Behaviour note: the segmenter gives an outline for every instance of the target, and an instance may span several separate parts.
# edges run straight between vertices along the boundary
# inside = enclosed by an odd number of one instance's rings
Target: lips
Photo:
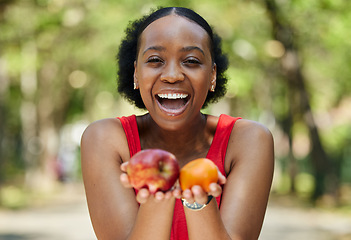
[[[156,95],[156,98],[160,109],[168,114],[173,116],[178,115],[185,111],[185,110],[190,98],[188,94],[182,93],[161,93]]]

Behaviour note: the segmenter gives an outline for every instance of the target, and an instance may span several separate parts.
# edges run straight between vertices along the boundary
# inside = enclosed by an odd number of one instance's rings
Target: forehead
[[[157,45],[165,43],[181,43],[185,45],[199,45],[204,48],[209,48],[209,37],[207,33],[201,26],[194,22],[184,17],[176,15],[169,15],[156,20],[146,27],[141,35],[140,39],[140,43],[141,47],[146,47],[150,45]]]

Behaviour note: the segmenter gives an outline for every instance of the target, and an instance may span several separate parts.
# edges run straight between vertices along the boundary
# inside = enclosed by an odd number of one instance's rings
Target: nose
[[[184,79],[184,75],[181,69],[181,66],[178,64],[174,62],[169,62],[165,67],[163,70],[161,77],[161,81],[165,82],[174,83],[185,80]]]

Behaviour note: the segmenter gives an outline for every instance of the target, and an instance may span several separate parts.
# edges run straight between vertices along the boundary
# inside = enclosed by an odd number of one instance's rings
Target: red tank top
[[[206,158],[211,159],[217,166],[223,175],[226,176],[224,169],[224,161],[226,153],[228,143],[231,132],[235,122],[239,119],[239,117],[235,118],[224,114],[220,115],[215,134],[212,143],[208,152]],[[118,118],[121,122],[127,137],[128,144],[131,157],[139,151],[141,150],[141,148],[137,124],[135,115],[130,115],[132,116]],[[188,240],[188,235],[185,216],[183,206],[180,199],[176,199],[175,207],[174,211],[172,227],[171,236],[171,240]],[[219,208],[220,206],[221,196],[216,198]]]

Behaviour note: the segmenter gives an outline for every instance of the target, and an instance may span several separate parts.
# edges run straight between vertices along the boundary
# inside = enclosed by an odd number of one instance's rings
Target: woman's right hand
[[[147,188],[138,189],[136,197],[137,202],[141,204],[146,203],[149,199],[153,199],[154,201],[158,202],[172,198],[174,196],[180,196],[180,189],[176,187],[173,187],[173,188],[166,192],[158,191],[154,194],[151,194]],[[123,173],[120,176],[120,180],[122,184],[125,188],[133,188],[129,180],[128,174],[126,172],[128,162],[126,162],[121,164],[121,169]]]
[[[120,176],[120,180],[122,184],[125,188],[133,188],[133,187],[130,182],[128,177],[127,170],[127,166],[129,163],[127,162],[125,162],[121,164],[120,168],[122,172]]]

